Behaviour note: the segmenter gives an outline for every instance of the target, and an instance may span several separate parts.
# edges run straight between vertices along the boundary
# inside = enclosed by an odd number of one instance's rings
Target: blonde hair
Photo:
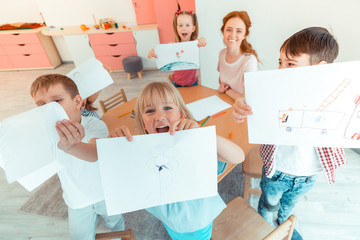
[[[135,108],[135,118],[137,127],[140,134],[147,134],[143,120],[142,116],[144,113],[144,109],[148,106],[152,105],[156,100],[160,100],[166,103],[173,102],[179,109],[182,115],[189,119],[193,119],[192,115],[186,106],[181,96],[175,87],[171,84],[167,82],[151,82],[144,87],[138,97]]]
[[[199,32],[198,21],[195,12],[191,11],[178,11],[174,14],[173,19],[173,29],[175,37],[175,42],[181,42],[181,39],[177,31],[177,20],[178,16],[183,15],[189,15],[192,19],[194,27],[195,25],[195,30],[191,35],[190,41],[192,41],[197,40]]]
[[[69,93],[71,97],[72,98],[73,98],[77,95],[79,95],[79,92],[77,87],[73,80],[68,77],[64,75],[58,74],[45,74],[47,75],[42,75],[35,79],[31,86],[30,91],[31,96],[34,97],[37,92],[41,89],[45,89],[47,91],[50,87],[55,85],[60,84],[64,87],[65,91]]]

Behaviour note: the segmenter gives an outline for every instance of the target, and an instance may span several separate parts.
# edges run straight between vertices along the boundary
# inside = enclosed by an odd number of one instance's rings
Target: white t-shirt
[[[317,174],[322,171],[322,167],[319,159],[317,155],[314,147],[302,146],[289,146],[281,145],[276,147],[278,148],[275,156],[276,166],[276,170],[292,175],[297,176],[311,176]]]
[[[219,71],[220,81],[229,85],[232,89],[241,94],[244,93],[244,72],[250,72],[257,71],[257,61],[256,57],[252,54],[246,53],[241,56],[236,62],[232,63],[226,63],[226,56],[227,48],[221,50],[219,54],[219,58],[217,70]]]
[[[57,160],[63,165],[63,169],[58,174],[63,191],[63,197],[66,204],[73,209],[77,209],[85,207],[98,202],[104,200],[104,196],[101,181],[98,161],[94,162],[88,162],[75,157],[62,151],[57,151],[58,155]],[[82,141],[83,142],[88,143],[90,139],[97,138],[105,138],[109,135],[107,127],[104,122],[92,116],[86,117],[82,116],[81,124],[83,125],[85,132],[85,136]]]

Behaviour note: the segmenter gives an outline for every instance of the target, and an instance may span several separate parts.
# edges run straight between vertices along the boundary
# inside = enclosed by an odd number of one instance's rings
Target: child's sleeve
[[[87,128],[85,126],[85,132],[87,139],[102,138],[107,138],[109,134],[109,133],[108,129],[106,125],[103,121],[98,119],[94,117],[91,117],[90,121]]]

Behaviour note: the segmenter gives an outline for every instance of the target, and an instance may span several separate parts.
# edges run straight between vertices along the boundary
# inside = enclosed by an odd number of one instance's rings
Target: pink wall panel
[[[174,34],[172,25],[173,17],[173,16],[178,8],[177,1],[175,0],[154,0],[154,3],[157,21],[158,26],[160,43],[166,43],[173,42],[174,40]],[[180,3],[181,10],[195,10],[195,0],[179,0],[179,5]]]
[[[154,5],[154,0],[132,0],[136,15],[136,20],[138,25],[145,24],[149,24],[156,23],[156,15]]]

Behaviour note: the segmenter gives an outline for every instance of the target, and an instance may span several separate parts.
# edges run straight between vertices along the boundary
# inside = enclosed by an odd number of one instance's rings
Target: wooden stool
[[[250,182],[251,178],[256,178],[261,179],[263,163],[259,153],[260,145],[256,145],[246,154],[244,162],[242,164],[242,173],[245,174],[244,193],[244,198],[247,202],[249,200],[249,196],[250,194],[255,195],[261,195],[261,189],[253,188],[251,188]]]
[[[131,74],[136,73],[139,78],[142,78],[143,68],[141,57],[137,56],[128,56],[130,57],[125,57],[122,61],[122,62],[124,69],[124,70],[127,74],[127,78],[130,79],[131,79]]]

